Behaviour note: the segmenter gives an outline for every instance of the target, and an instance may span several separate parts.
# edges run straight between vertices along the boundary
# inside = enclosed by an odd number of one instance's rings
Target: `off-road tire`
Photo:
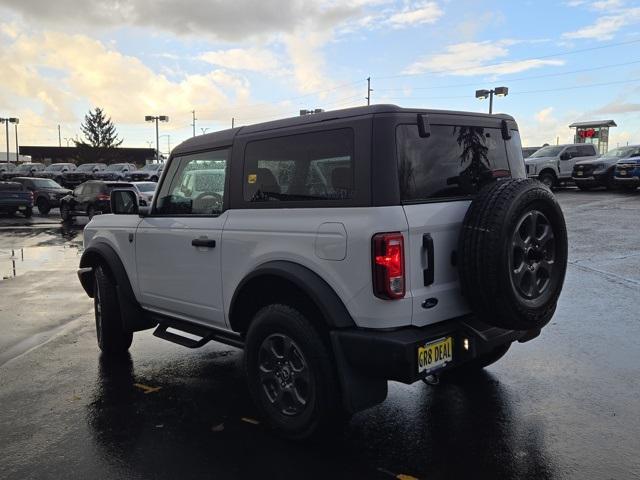
[[[567,261],[567,235],[564,217],[557,201],[549,189],[534,179],[510,179],[484,187],[473,201],[464,219],[459,241],[459,270],[462,292],[478,318],[488,324],[507,329],[518,330],[529,330],[538,329],[547,324],[554,314],[565,276]]]
[[[33,210],[32,207],[27,207],[26,210],[23,211],[23,214],[25,218],[31,218],[33,214]]]
[[[121,354],[127,352],[132,342],[133,332],[126,330],[122,320],[117,290],[106,272],[104,267],[100,265],[94,269],[94,304],[97,340],[100,350],[106,354],[113,355]]]
[[[290,306],[281,304],[274,304],[262,308],[254,317],[247,334],[245,348],[245,368],[250,391],[253,398],[267,424],[283,437],[294,440],[317,438],[337,428],[346,418],[341,411],[339,390],[334,361],[330,350],[322,340],[318,332],[304,315]],[[306,389],[301,389],[308,394],[307,403],[299,413],[287,415],[279,410],[277,403],[270,401],[266,387],[261,379],[260,366],[265,364],[265,356],[261,349],[267,340],[281,335],[292,340],[304,359],[310,381]]]
[[[50,212],[51,208],[49,201],[45,198],[41,197],[37,199],[36,205],[40,214],[42,215],[46,215]]]

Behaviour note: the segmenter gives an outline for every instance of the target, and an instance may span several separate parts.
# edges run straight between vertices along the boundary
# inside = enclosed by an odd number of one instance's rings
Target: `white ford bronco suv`
[[[510,116],[397,108],[390,104],[327,112],[222,131],[189,139],[176,148],[164,169],[151,207],[140,207],[133,191],[116,190],[111,193],[112,214],[96,216],[86,227],[78,277],[89,296],[94,298],[98,345],[105,355],[118,355],[130,348],[133,332],[154,327],[155,336],[195,349],[212,340],[243,348],[248,385],[263,418],[284,437],[299,439],[320,433],[337,420],[385,400],[388,380],[410,383],[476,371],[500,359],[513,343],[534,339],[553,316],[564,280],[567,258],[567,237],[563,214],[551,191],[536,180],[527,179],[517,124]]]

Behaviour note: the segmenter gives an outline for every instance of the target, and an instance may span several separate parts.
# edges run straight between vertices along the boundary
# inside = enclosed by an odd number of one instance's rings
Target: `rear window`
[[[247,146],[245,155],[244,190],[245,201],[253,202],[335,200],[345,200],[352,199],[354,195],[354,173],[353,169],[354,153],[353,131],[350,128],[295,135],[251,142]]]
[[[431,125],[431,135],[425,139],[419,136],[417,125],[398,125],[396,132],[396,137],[401,197],[403,201],[410,202],[428,201],[434,199],[468,197],[474,195],[482,185],[500,178],[510,176],[509,166],[505,144],[500,129],[469,126]]]

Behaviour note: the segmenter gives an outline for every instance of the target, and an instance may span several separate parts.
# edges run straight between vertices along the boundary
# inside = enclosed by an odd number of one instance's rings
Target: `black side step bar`
[[[210,341],[214,341],[240,348],[244,348],[244,340],[239,334],[218,329],[190,323],[180,320],[178,320],[154,313],[152,314],[158,325],[153,335],[171,342],[190,348],[200,348]],[[170,328],[195,336],[200,337],[199,341],[167,330]]]

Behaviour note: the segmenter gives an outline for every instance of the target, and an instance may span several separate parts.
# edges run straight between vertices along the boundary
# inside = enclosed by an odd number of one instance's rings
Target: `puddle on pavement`
[[[77,268],[82,250],[82,227],[62,225],[51,225],[53,226],[0,227],[0,281],[10,279],[31,272],[39,272],[67,270],[73,271]]]

